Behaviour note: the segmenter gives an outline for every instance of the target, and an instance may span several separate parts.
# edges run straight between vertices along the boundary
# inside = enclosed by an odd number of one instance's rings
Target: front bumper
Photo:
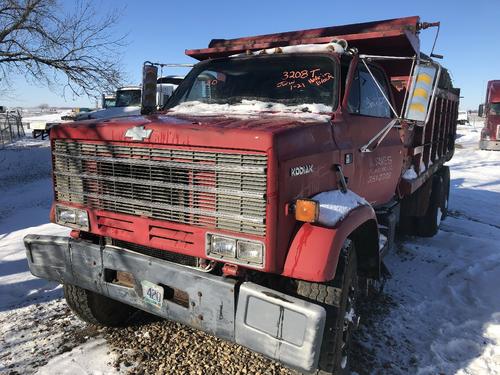
[[[33,275],[58,282],[76,285],[157,315],[199,329],[216,336],[237,343],[301,371],[311,372],[317,368],[322,339],[326,313],[323,307],[296,298],[250,282],[239,283],[235,280],[213,275],[113,246],[101,247],[84,241],[65,237],[29,235],[24,239],[29,267]],[[144,302],[141,284],[144,280],[175,290],[179,290],[188,295],[188,304],[181,305],[170,299],[164,299],[161,309]],[[127,286],[114,283],[107,275],[121,270],[133,275],[133,283]]]
[[[487,150],[500,151],[500,141],[496,140],[480,140],[479,144],[479,148],[482,150]]]

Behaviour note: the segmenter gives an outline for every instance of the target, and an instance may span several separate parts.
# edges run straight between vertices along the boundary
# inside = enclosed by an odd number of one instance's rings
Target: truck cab
[[[484,117],[484,126],[481,132],[481,136],[479,145],[482,150],[500,150],[500,80],[493,80],[488,82],[485,103],[480,107],[479,114],[480,117]]]
[[[102,101],[101,108],[104,109],[108,108],[115,107],[116,103],[116,94],[114,93],[112,94],[103,94],[102,97]]]
[[[76,117],[76,120],[95,119],[104,119],[116,117],[120,117],[140,114],[141,108],[141,96],[142,90],[140,86],[125,86],[117,89],[114,96],[115,98],[113,106],[109,106],[93,111],[81,114]]]

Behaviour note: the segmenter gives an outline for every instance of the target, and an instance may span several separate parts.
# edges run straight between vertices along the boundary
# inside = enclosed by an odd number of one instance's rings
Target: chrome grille
[[[54,140],[53,146],[54,181],[57,200],[83,204],[93,208],[206,227],[217,228],[258,235],[265,235],[266,188],[267,182],[266,170],[268,158],[263,154],[227,153],[144,147],[131,147],[114,144],[97,144],[60,140]]]

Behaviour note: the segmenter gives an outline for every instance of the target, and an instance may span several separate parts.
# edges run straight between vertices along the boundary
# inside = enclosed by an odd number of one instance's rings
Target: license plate
[[[143,298],[146,303],[154,306],[161,309],[162,306],[164,291],[163,287],[148,281],[142,281]]]

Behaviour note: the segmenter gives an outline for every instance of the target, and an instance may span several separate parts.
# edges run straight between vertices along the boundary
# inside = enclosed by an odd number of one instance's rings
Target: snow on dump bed
[[[225,115],[248,116],[263,113],[274,115],[289,115],[298,116],[302,118],[326,121],[331,117],[327,114],[332,112],[332,107],[322,104],[303,104],[290,106],[279,103],[258,101],[259,100],[242,100],[241,103],[229,104],[204,103],[199,101],[194,101],[184,102],[170,109],[168,113],[177,114],[183,114],[201,116],[216,116]]]
[[[312,198],[320,203],[319,222],[324,225],[333,226],[345,217],[348,213],[348,212],[357,207],[363,205],[368,205],[367,201],[353,192],[349,190],[345,193],[344,193],[339,190],[334,190],[320,193]]]
[[[347,42],[343,41],[331,41],[333,42],[322,44],[305,44],[271,48],[267,49],[263,49],[251,52],[252,55],[273,54],[301,53],[322,53],[326,52],[335,53],[344,53]],[[247,52],[241,54],[237,54],[230,56],[233,57],[248,56]]]
[[[412,180],[417,178],[418,176],[413,165],[410,168],[405,171],[402,177],[403,179],[408,180]]]

